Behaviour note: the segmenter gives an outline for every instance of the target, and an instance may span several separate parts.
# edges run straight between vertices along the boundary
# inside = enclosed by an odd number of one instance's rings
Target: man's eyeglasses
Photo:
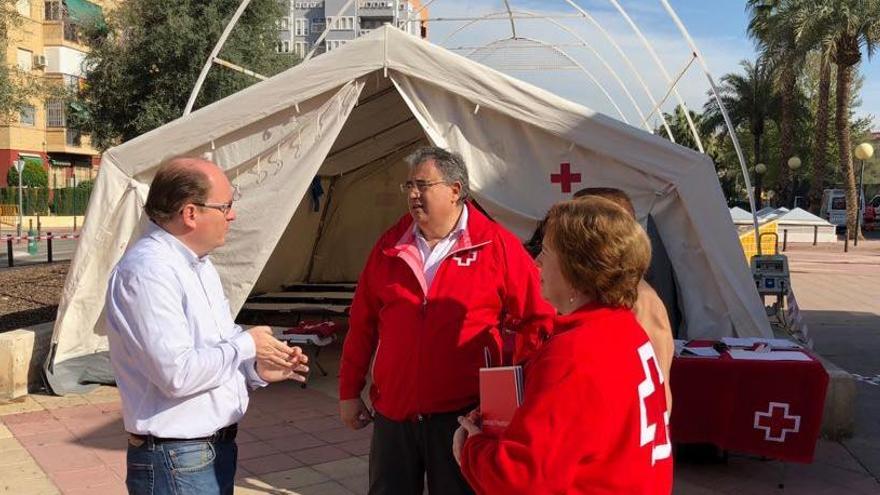
[[[227,203],[202,203],[192,202],[193,205],[205,208],[215,209],[221,212],[225,217],[228,213],[233,207],[233,203],[241,199],[241,194],[238,186],[234,186],[232,200]]]
[[[234,200],[227,203],[198,203],[194,202],[193,205],[205,208],[215,209],[221,212],[225,217],[228,213],[233,207]]]
[[[407,194],[411,192],[414,188],[418,190],[420,194],[425,192],[431,187],[435,185],[442,184],[446,184],[446,181],[436,181],[432,182],[424,181],[408,181],[399,185],[401,192]]]

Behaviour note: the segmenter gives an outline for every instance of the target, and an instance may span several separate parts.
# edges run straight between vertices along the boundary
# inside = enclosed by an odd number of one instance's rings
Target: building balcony
[[[88,155],[95,155],[99,153],[97,150],[93,149],[88,135],[83,135],[80,130],[58,127],[56,128],[50,128],[46,130],[46,152],[65,153]]]
[[[86,47],[80,43],[78,28],[75,24],[63,21],[47,21],[43,23],[43,31],[44,45],[49,46],[67,46],[80,51],[86,50]]]
[[[389,8],[362,8],[358,10],[358,14],[361,18],[374,19],[386,19],[390,22],[393,18],[393,9]]]

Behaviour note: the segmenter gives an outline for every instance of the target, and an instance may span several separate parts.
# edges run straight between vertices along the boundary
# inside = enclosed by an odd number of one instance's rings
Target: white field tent
[[[730,213],[732,222],[737,226],[742,225],[748,225],[753,227],[754,223],[753,217],[751,213],[739,207],[735,207],[729,209]]]
[[[473,196],[488,213],[525,240],[552,204],[571,197],[571,192],[586,186],[616,186],[630,193],[641,221],[656,229],[668,255],[678,293],[674,295],[682,319],[678,335],[682,338],[719,338],[725,336],[770,336],[770,329],[740,247],[712,162],[705,156],[592,111],[388,26],[112,149],[103,155],[81,238],[63,290],[46,371],[55,393],[71,392],[108,349],[102,311],[108,275],[129,244],[139,236],[147,221],[142,209],[152,177],[161,161],[179,154],[197,155],[209,152],[243,193],[226,245],[212,255],[235,313],[252,292],[270,291],[295,282],[323,283],[356,281],[373,243],[406,209],[398,187],[408,173],[403,158],[418,146],[432,144],[460,152],[468,165]],[[559,178],[569,166],[575,182],[564,193]],[[310,193],[314,177],[319,176],[323,195]]]
[[[776,218],[778,232],[781,240],[787,230],[787,238],[788,242],[813,242],[815,236],[816,242],[826,243],[831,242],[837,242],[836,226],[826,220],[800,208],[796,208]]]

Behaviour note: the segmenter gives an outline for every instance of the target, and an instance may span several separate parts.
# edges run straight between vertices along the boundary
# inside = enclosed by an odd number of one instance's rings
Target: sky
[[[516,19],[517,36],[534,40],[511,43],[511,24],[504,16],[496,16],[501,20],[481,21],[465,27],[466,21],[432,21],[429,26],[429,40],[475,59],[591,108],[634,125],[655,127],[661,123],[652,111],[657,103],[663,111],[670,112],[680,100],[698,112],[707,100],[708,82],[698,61],[692,61],[690,48],[658,0],[617,0],[650,43],[669,77],[674,80],[682,73],[675,92],[647,48],[609,0],[571,0],[589,14],[608,35],[582,17],[563,17],[552,19]],[[669,0],[694,40],[716,82],[726,73],[740,71],[739,62],[744,59],[754,60],[756,49],[746,33],[747,19],[743,0]],[[475,17],[504,12],[504,0],[434,0],[429,6],[430,18]],[[859,69],[865,80],[861,95],[862,104],[856,111],[857,116],[874,116],[873,128],[880,130],[880,57],[871,60],[864,59]],[[509,0],[512,10],[543,15],[569,16],[577,11],[564,0]],[[531,64],[526,70],[514,69],[524,63]],[[618,52],[608,37],[621,48]],[[620,51],[630,60],[629,65]]]

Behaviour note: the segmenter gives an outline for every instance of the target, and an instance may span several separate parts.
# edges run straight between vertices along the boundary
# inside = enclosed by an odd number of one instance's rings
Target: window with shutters
[[[47,119],[46,123],[47,127],[65,127],[65,113],[64,102],[59,99],[50,99],[47,104]]]

